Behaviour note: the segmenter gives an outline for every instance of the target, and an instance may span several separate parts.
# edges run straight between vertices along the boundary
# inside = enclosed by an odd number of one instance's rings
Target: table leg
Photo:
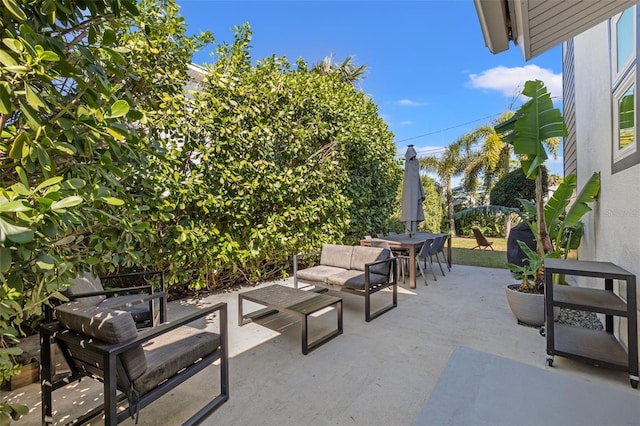
[[[415,248],[412,244],[409,248],[409,278],[410,288],[416,288],[416,276],[415,253]]]
[[[302,315],[301,318],[302,323],[301,324],[302,349],[302,354],[307,355],[309,351],[308,344],[308,316],[306,315]]]
[[[244,297],[243,299],[242,294],[238,294],[238,325],[241,326],[245,324],[243,316],[243,303]]]
[[[308,315],[304,314],[300,315],[301,323],[302,352],[305,356],[311,351],[337,336],[343,333],[342,299],[341,299],[332,305],[336,311],[337,319],[337,329],[310,343],[308,340]]]

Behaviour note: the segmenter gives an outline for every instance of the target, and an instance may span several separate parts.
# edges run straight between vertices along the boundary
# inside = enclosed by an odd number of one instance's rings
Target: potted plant
[[[543,325],[545,320],[544,309],[545,308],[543,291],[539,288],[542,284],[538,277],[543,268],[545,258],[533,250],[522,241],[518,241],[518,244],[527,257],[527,261],[522,266],[513,264],[508,265],[514,274],[516,278],[522,279],[520,284],[515,284],[507,285],[506,290],[506,296],[508,304],[515,317],[521,322],[533,326],[539,326]]]
[[[581,235],[574,230],[580,229],[580,218],[592,209],[586,204],[595,200],[600,189],[600,180],[598,172],[593,174],[571,207],[567,210],[577,183],[576,175],[568,175],[549,201],[545,204],[541,169],[548,157],[545,148],[545,141],[565,136],[566,128],[560,111],[554,107],[549,94],[543,82],[537,80],[526,82],[522,93],[531,99],[524,103],[511,119],[496,126],[496,132],[501,135],[504,141],[513,145],[515,154],[519,156],[522,169],[526,177],[535,180],[535,202],[520,200],[529,218],[528,222],[536,238],[537,251],[532,251],[525,243],[519,244],[527,256],[528,264],[522,267],[512,266],[522,279],[518,286],[507,286],[506,291],[508,301],[513,290],[523,294],[523,298],[530,299],[531,309],[538,311],[540,320],[520,320],[533,325],[544,325],[544,287],[542,283],[544,276],[544,258],[566,256],[573,247],[577,248],[574,238],[566,238]]]

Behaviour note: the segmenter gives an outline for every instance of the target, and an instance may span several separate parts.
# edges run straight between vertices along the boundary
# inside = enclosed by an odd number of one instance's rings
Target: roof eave
[[[490,0],[474,0],[474,2],[486,45],[493,54],[505,51],[509,49],[510,34],[509,21],[507,14],[506,3],[502,1]]]

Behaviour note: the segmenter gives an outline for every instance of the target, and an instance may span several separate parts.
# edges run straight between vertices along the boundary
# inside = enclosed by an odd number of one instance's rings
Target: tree
[[[523,207],[518,199],[535,200],[535,181],[526,178],[522,169],[517,169],[510,172],[498,181],[491,191],[490,196],[490,205],[502,206],[521,209]],[[547,173],[546,166],[541,171],[542,175],[543,189],[544,194],[548,192]]]
[[[430,172],[434,172],[442,182],[445,188],[447,211],[451,235],[456,236],[454,213],[452,185],[451,182],[453,178],[462,174],[468,165],[471,158],[472,151],[471,150],[475,139],[466,135],[447,147],[444,151],[441,156],[428,156],[419,158],[421,167]]]
[[[25,320],[42,315],[42,306],[51,299],[62,298],[60,291],[77,269],[85,269],[98,262],[117,263],[131,255],[121,247],[136,225],[127,212],[128,206],[122,181],[131,171],[144,166],[147,147],[132,124],[140,115],[133,109],[121,83],[130,79],[127,62],[117,48],[117,32],[124,17],[137,15],[136,1],[132,0],[98,0],[90,2],[61,2],[4,0],[0,11],[3,42],[0,46],[0,156],[1,164],[0,225],[0,372],[4,379],[16,372],[12,357],[20,351],[9,346],[20,333]],[[0,421],[14,408],[4,406],[0,411]]]
[[[356,66],[353,62],[353,58],[350,56],[346,58],[343,62],[339,64],[333,61],[333,55],[331,54],[312,67],[312,71],[322,75],[337,74],[343,82],[351,84],[361,80],[366,71],[366,65]]]
[[[290,253],[314,250],[323,242],[356,242],[371,227],[381,227],[394,209],[397,188],[403,173],[395,155],[393,137],[370,98],[334,73],[323,75],[308,69],[301,59],[293,67],[285,58],[269,57],[252,64],[250,53],[251,30],[247,24],[236,28],[234,42],[217,46],[215,62],[205,68],[202,81],[190,96],[174,96],[165,102],[173,105],[161,136],[169,135],[171,144],[152,172],[162,197],[148,195],[144,205],[153,227],[162,237],[162,243],[144,249],[172,273],[169,279],[172,285],[187,283],[196,288],[217,288],[284,275],[290,268]]]

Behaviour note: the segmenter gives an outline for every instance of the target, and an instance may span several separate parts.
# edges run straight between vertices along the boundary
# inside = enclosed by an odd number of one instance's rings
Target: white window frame
[[[611,170],[613,174],[640,163],[639,137],[640,127],[638,121],[640,101],[638,94],[639,85],[637,68],[638,48],[639,44],[638,39],[638,15],[640,8],[634,6],[626,10],[631,12],[633,19],[633,42],[632,53],[626,60],[622,68],[618,70],[617,22],[625,12],[618,14],[611,18],[609,22],[610,48],[611,92],[612,131],[611,150]],[[634,86],[634,141],[620,150],[619,107],[619,102],[632,85]]]
[[[626,78],[619,84],[613,94],[613,98],[614,112],[613,116],[614,120],[614,127],[613,160],[616,162],[637,151],[638,129],[638,119],[637,96],[638,88],[636,84],[635,72],[633,72],[628,74]],[[631,86],[634,86],[634,99],[636,107],[634,109],[634,141],[622,149],[619,148],[620,144],[620,133],[619,120],[620,116],[619,105],[622,98]]]
[[[617,81],[619,82],[631,65],[631,64],[635,62],[636,56],[636,37],[635,37],[637,25],[636,18],[635,7],[633,7],[611,18],[611,56],[612,54],[611,68],[612,82],[615,86]],[[617,70],[618,60],[617,40],[618,41],[617,25],[623,14],[628,11],[630,12],[633,19],[633,32],[634,30],[632,52],[623,65],[621,70]]]

